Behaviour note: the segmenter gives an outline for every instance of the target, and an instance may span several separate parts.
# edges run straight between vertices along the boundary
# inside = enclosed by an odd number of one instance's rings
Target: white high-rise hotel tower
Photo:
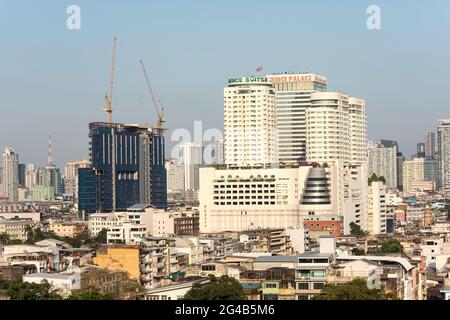
[[[338,92],[319,92],[311,94],[311,106],[306,109],[305,117],[306,125],[306,137],[307,161],[320,163],[324,166],[331,166],[333,176],[332,180],[336,182],[331,194],[336,197],[336,210],[344,216],[344,233],[348,234],[350,222],[354,222],[367,229],[367,121],[364,100],[347,96]]]
[[[277,143],[276,132],[277,134],[277,128],[275,98],[275,92],[271,83],[264,77],[240,77],[229,80],[228,86],[224,88],[224,127],[225,143],[224,147],[225,159],[225,163],[240,166],[275,164],[278,162]]]

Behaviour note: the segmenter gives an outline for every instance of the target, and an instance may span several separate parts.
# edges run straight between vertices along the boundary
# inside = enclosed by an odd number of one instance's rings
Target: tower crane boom
[[[143,71],[147,87],[151,96],[152,100],[157,116],[157,126],[156,126],[158,130],[163,130],[163,125],[164,121],[163,116],[164,108],[159,100],[157,99],[155,94],[150,84],[149,78],[147,73],[146,70],[143,60],[140,60],[140,64]],[[161,105],[161,109],[160,109],[158,105]]]
[[[109,87],[108,95],[105,95],[104,111],[108,113],[108,119],[109,123],[112,123],[112,111],[113,113],[112,107],[113,91],[114,87],[115,75],[115,63],[116,49],[117,37],[114,37],[113,40],[112,59],[111,72],[111,76],[110,80]]]

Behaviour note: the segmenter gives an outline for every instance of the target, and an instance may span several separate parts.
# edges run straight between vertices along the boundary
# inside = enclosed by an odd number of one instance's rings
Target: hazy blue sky
[[[192,129],[194,120],[203,120],[205,128],[223,128],[223,88],[229,77],[254,73],[256,67],[262,65],[265,73],[291,71],[320,73],[328,77],[330,90],[337,90],[366,99],[369,119],[369,138],[397,139],[406,155],[414,152],[416,142],[422,141],[426,131],[435,130],[437,118],[450,118],[450,1],[375,0],[307,1],[296,0],[264,1],[259,0],[125,1],[100,0],[42,1],[0,0],[0,146],[13,145],[23,163],[45,164],[47,155],[47,136],[50,131],[54,137],[54,157],[56,164],[62,166],[67,160],[87,158],[88,122],[108,119],[102,108],[110,74],[111,42],[113,35],[118,37],[114,120],[124,122],[155,122],[155,116],[138,62],[143,57],[155,90],[166,106],[166,121],[169,129],[182,128]],[[381,6],[382,30],[372,32],[366,28],[366,9],[371,3]],[[67,8],[71,3],[81,6],[81,30],[70,31],[66,28]]]

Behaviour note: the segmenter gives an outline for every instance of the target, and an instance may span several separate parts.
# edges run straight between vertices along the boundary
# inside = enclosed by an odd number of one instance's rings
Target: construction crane
[[[108,119],[109,123],[112,123],[112,111],[113,113],[112,104],[113,92],[115,76],[115,63],[116,49],[117,37],[114,37],[113,40],[112,58],[111,75],[109,86],[109,91],[107,96],[105,93],[104,110],[108,115]]]
[[[140,64],[144,75],[147,87],[151,96],[152,100],[157,116],[157,124],[156,126],[157,132],[161,133],[165,130],[163,127],[164,121],[165,123],[164,116],[164,107],[161,102],[157,99],[151,86],[150,83],[143,60],[140,60]],[[160,104],[161,108],[159,106]]]
[[[111,76],[109,86],[109,90],[108,95],[105,95],[104,111],[108,114],[108,121],[110,126],[111,132],[111,172],[112,194],[112,212],[115,212],[116,208],[116,145],[115,132],[114,127],[112,123],[112,114],[113,110],[112,108],[114,83],[115,77],[115,67],[116,49],[117,37],[113,37],[113,42],[112,55]]]

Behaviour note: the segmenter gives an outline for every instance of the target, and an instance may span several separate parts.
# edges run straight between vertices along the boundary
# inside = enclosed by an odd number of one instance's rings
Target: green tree
[[[93,290],[89,292],[74,292],[66,299],[69,300],[114,300],[114,296],[107,294],[103,294],[98,290]]]
[[[12,300],[61,300],[62,298],[59,294],[57,290],[53,289],[51,284],[48,281],[44,280],[40,283],[32,283],[24,282],[21,280],[11,280],[9,281],[3,281],[0,285],[0,289]]]
[[[104,228],[99,232],[95,238],[95,242],[99,244],[107,244],[107,229]]]
[[[383,289],[368,289],[366,280],[357,279],[350,282],[341,285],[327,284],[323,287],[322,292],[320,295],[313,297],[314,300],[387,300],[386,296]]]
[[[235,279],[231,277],[227,276],[222,276],[218,278],[210,274],[209,278],[210,282],[206,285],[202,285],[197,283],[185,294],[184,300],[245,300],[246,298],[245,293],[240,283]]]
[[[353,248],[352,250],[352,254],[358,256],[365,255],[365,254],[364,250],[361,250],[357,248]]]
[[[119,288],[119,290],[115,296],[116,299],[123,300],[138,300],[144,297],[146,291],[144,287],[137,281],[134,281],[129,279],[122,282]]]
[[[352,222],[349,224],[350,228],[350,235],[360,237],[365,236],[366,234],[359,225],[353,222]]]
[[[374,172],[370,178],[368,178],[368,185],[369,185],[373,182],[380,181],[384,183],[385,184],[386,184],[386,180],[385,177],[381,176],[377,176]]]
[[[61,239],[52,233],[42,231],[41,228],[33,226],[27,226],[26,229],[27,236],[27,240],[26,243],[31,244],[47,239]]]
[[[9,240],[8,243],[8,244],[12,245],[17,244],[23,244],[23,242],[21,240],[17,239],[11,239],[13,240]]]
[[[4,233],[0,233],[0,244],[8,244],[10,240],[10,238],[8,234]]]
[[[398,239],[387,239],[382,243],[381,250],[384,252],[398,253],[402,253],[403,251],[403,247]]]

